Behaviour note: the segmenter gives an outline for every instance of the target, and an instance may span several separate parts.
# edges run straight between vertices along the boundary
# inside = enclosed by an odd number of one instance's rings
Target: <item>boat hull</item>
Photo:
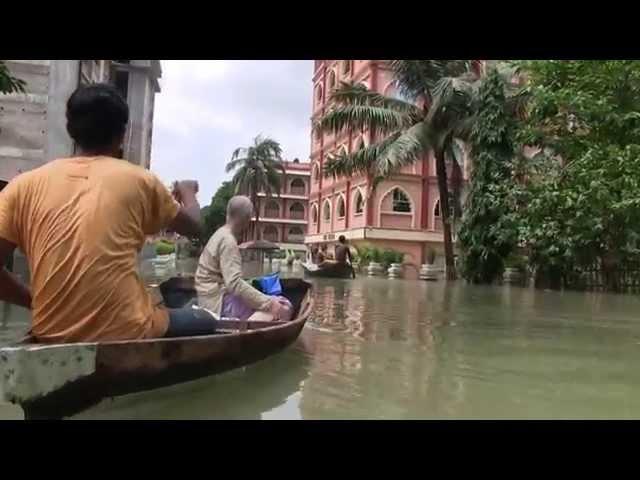
[[[304,272],[306,277],[315,278],[334,278],[351,279],[355,278],[354,268],[349,265],[336,263],[336,264],[314,270],[310,269],[305,265],[303,265]]]
[[[255,322],[221,321],[222,333],[205,336],[55,345],[25,344],[0,349],[0,367],[2,390],[5,400],[19,404],[25,412],[25,418],[61,418],[70,416],[94,405],[107,398],[145,391],[194,380],[252,364],[284,349],[297,339],[312,309],[312,302],[309,283],[296,279],[285,279],[282,289],[298,297],[295,319],[289,322]],[[182,285],[192,280],[180,279]]]

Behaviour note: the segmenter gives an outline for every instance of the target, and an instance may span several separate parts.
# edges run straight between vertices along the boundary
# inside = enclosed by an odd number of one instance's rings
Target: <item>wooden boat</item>
[[[256,362],[282,350],[296,340],[312,309],[311,285],[300,279],[282,279],[283,294],[294,305],[294,319],[288,322],[258,322],[221,319],[216,334],[206,336],[65,344],[38,344],[28,339],[16,345],[0,349],[0,392],[4,400],[22,406],[26,419],[57,418],[68,417],[99,403],[102,399],[155,389],[220,373]],[[195,295],[193,278],[175,277],[160,285],[160,290],[166,305],[171,308],[181,307]]]
[[[352,266],[341,263],[334,263],[324,267],[315,269],[311,268],[308,264],[303,264],[305,276],[323,278],[337,278],[350,279],[355,278],[355,272]]]

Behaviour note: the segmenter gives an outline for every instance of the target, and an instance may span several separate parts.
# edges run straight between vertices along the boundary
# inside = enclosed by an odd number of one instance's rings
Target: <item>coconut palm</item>
[[[281,158],[282,150],[279,143],[273,139],[257,136],[252,146],[238,148],[233,152],[232,157],[226,167],[226,172],[236,171],[231,181],[235,194],[243,194],[250,197],[255,208],[256,218],[253,237],[257,240],[258,225],[260,210],[260,199],[257,193],[264,192],[268,198],[274,194],[279,195],[281,188],[281,177],[284,173],[284,165]]]
[[[390,62],[399,90],[406,100],[388,97],[369,90],[365,86],[343,83],[331,93],[332,107],[314,127],[320,130],[337,133],[344,129],[361,130],[368,129],[373,132],[374,142],[368,146],[347,154],[329,158],[323,171],[326,176],[350,175],[362,172],[369,178],[370,193],[382,179],[394,174],[402,167],[413,163],[424,157],[430,150],[434,153],[443,224],[444,245],[448,279],[455,279],[451,225],[451,214],[447,163],[453,173],[453,189],[459,198],[462,175],[460,167],[461,151],[455,140],[467,140],[471,130],[477,105],[477,93],[481,78],[480,62],[467,60],[394,60]],[[460,207],[454,209],[459,216]]]

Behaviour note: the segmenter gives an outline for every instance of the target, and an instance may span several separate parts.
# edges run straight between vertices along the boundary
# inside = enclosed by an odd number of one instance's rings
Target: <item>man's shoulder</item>
[[[230,230],[226,226],[222,226],[215,232],[209,241],[209,244],[213,246],[216,245],[220,245],[224,244],[226,246],[237,247],[237,242],[234,236]]]

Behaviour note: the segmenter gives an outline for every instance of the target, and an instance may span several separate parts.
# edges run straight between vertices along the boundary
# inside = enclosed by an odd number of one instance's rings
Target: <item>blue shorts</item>
[[[188,306],[177,309],[169,309],[169,325],[164,337],[181,337],[190,336],[207,335],[215,333],[216,322],[214,317],[209,313],[201,309],[195,309]]]

